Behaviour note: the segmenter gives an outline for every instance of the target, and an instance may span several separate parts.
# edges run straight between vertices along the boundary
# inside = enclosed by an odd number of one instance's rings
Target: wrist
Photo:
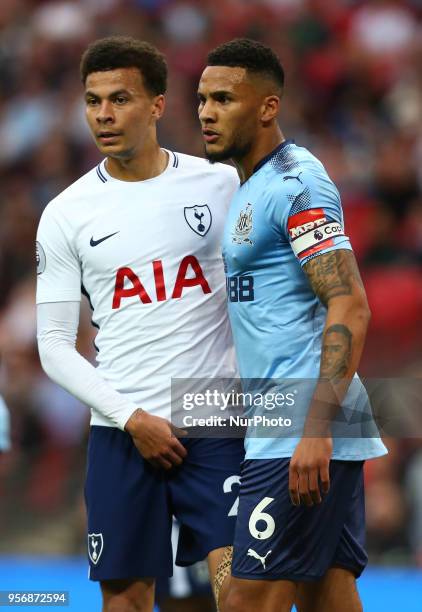
[[[144,412],[141,408],[137,408],[131,415],[127,421],[124,428],[126,432],[130,434],[131,436],[135,432],[136,428],[137,425]]]
[[[303,432],[303,437],[332,438],[331,427],[331,423],[328,419],[324,418],[308,417],[306,420]]]

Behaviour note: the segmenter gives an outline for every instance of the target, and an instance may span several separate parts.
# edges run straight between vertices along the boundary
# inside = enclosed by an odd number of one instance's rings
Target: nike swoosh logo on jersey
[[[91,237],[90,242],[90,246],[93,247],[97,246],[98,245],[104,241],[115,235],[119,233],[119,231],[116,232],[101,238],[97,240],[94,240],[93,236]]]

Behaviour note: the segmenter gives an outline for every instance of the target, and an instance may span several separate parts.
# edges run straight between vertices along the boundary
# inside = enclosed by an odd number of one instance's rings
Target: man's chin
[[[205,155],[209,162],[212,163],[226,161],[231,158],[230,157],[230,152],[226,150],[217,150],[209,148],[205,145]]]
[[[236,161],[244,159],[251,151],[251,143],[247,142],[246,144],[236,142],[228,146],[223,149],[213,149],[205,145],[205,153],[206,157],[211,163],[220,162],[231,160]]]
[[[105,156],[120,160],[127,160],[133,158],[133,152],[122,148],[121,145],[115,145],[111,144],[107,145],[102,144],[101,146],[98,146],[99,152]]]
[[[120,148],[120,147],[114,144],[108,144],[102,143],[97,141],[97,147],[100,152],[105,155],[112,155],[119,152]]]

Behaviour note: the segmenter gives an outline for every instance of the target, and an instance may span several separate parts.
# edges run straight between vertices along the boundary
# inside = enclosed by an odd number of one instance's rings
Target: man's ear
[[[261,115],[260,120],[265,124],[269,123],[275,119],[278,115],[280,108],[280,99],[277,95],[272,95],[266,97],[263,102],[261,108]]]
[[[164,112],[165,108],[165,99],[164,95],[158,95],[153,99],[152,103],[153,107],[152,112],[152,116],[157,120],[159,120],[162,116]]]

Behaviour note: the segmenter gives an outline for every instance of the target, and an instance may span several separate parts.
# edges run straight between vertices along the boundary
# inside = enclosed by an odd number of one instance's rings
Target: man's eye
[[[123,96],[118,96],[115,100],[116,103],[120,105],[125,104],[127,102],[127,98]]]
[[[97,104],[97,100],[94,98],[89,98],[86,100],[86,104],[89,106],[93,106]]]

